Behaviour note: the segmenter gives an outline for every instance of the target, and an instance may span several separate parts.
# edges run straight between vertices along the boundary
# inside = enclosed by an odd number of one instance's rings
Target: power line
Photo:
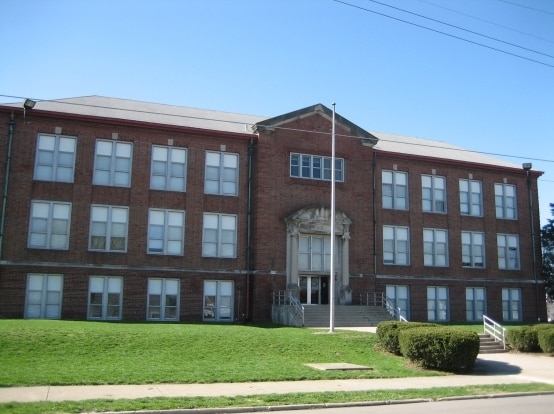
[[[445,22],[416,13],[403,9],[374,0],[366,0],[368,1],[391,8],[397,10],[438,23],[451,27],[495,41],[538,54],[542,55],[547,57],[554,58],[554,56],[544,53],[525,47],[518,45],[489,36]]]
[[[338,3],[371,13],[372,13],[395,20],[430,31],[437,33],[460,40],[479,46],[522,59],[546,66],[554,69],[554,65],[550,64],[510,52],[487,45],[451,34],[434,29],[405,20],[382,13],[373,10],[349,3],[345,1],[337,0],[332,0]]]
[[[552,12],[536,8],[530,6],[524,5],[517,3],[505,0],[497,0],[499,1],[508,4],[524,8],[539,12],[547,14],[554,15],[554,12]]]
[[[160,115],[178,118],[200,120],[225,123],[237,125],[249,125],[251,124],[239,121],[224,120],[213,118],[189,116],[133,109],[121,108],[64,101],[65,100],[52,100],[33,98],[31,99],[37,102],[51,102],[69,105],[103,109],[124,111],[128,112],[155,115]],[[378,138],[380,141],[414,146],[449,150],[454,151],[510,158],[549,163],[554,163],[554,160],[535,158],[518,155],[513,155],[465,149],[453,147],[419,143],[400,141],[383,138]],[[331,135],[331,132],[307,130],[302,129],[271,126],[271,128],[286,131],[294,132],[311,133],[321,135]],[[17,96],[0,94],[1,97],[13,99],[25,100],[27,98]],[[358,136],[345,134],[336,134],[337,137],[360,139]],[[264,127],[263,121],[256,124]]]

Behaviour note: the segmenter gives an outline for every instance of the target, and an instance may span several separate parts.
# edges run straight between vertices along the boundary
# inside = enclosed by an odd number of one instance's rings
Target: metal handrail
[[[503,344],[503,348],[506,349],[506,328],[496,322],[490,318],[485,315],[483,315],[484,334],[488,334],[494,338],[496,342],[500,342]]]
[[[304,315],[304,306],[300,302],[295,296],[292,291],[286,290],[273,291],[273,304],[279,306],[289,306],[293,313],[301,322],[303,327],[305,322]]]
[[[396,319],[401,322],[408,322],[408,320],[403,316],[402,315],[402,309],[399,307],[394,307],[388,299],[389,298],[385,297],[386,308],[389,313]]]
[[[360,296],[360,303],[361,305],[370,306],[381,306],[385,307],[385,296],[383,292],[375,292],[371,291],[369,292],[361,293]]]
[[[304,307],[296,297],[289,291],[288,293],[289,305],[293,308],[295,315],[301,319],[302,325],[303,327],[305,322],[304,317]]]

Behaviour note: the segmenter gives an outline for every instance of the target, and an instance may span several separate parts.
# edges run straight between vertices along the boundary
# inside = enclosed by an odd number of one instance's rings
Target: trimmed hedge
[[[399,332],[408,329],[419,327],[435,327],[440,326],[432,323],[414,322],[385,321],[378,324],[376,332],[381,347],[386,351],[397,355],[401,355],[399,340]]]
[[[540,352],[540,348],[538,339],[537,328],[532,326],[526,326],[524,327],[517,327],[508,329],[506,333],[506,337],[508,344],[511,348],[520,352]]]
[[[545,353],[554,353],[554,326],[541,326],[537,331],[538,341],[540,349]]]
[[[404,356],[424,368],[452,372],[456,372],[467,371],[473,367],[479,351],[480,341],[477,333],[468,330],[445,327],[431,326],[401,330],[399,333],[400,353]]]

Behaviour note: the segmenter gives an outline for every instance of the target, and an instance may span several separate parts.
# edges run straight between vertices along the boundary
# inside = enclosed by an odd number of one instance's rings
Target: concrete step
[[[334,326],[339,327],[352,327],[375,326],[382,321],[392,319],[391,315],[382,307],[372,306],[361,306],[357,305],[347,306],[342,305],[340,306],[335,306],[334,317]],[[304,322],[304,326],[311,327],[325,327],[330,325],[330,309],[329,305],[305,305]]]
[[[480,343],[479,354],[499,353],[503,353],[508,352],[509,349],[504,347],[502,343],[497,341],[488,334],[479,334]]]

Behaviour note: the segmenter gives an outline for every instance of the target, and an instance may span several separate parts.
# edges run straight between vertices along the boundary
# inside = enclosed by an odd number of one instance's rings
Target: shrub
[[[537,329],[538,343],[541,350],[545,353],[554,353],[554,326],[550,326],[544,327],[541,326],[541,328]]]
[[[426,326],[427,327],[440,326],[432,323],[413,322],[385,321],[378,324],[376,333],[381,347],[386,351],[397,355],[401,355],[398,335],[400,331],[413,328]]]
[[[399,338],[401,354],[423,368],[452,372],[457,372],[466,371],[473,367],[479,351],[479,338],[477,333],[468,330],[444,327],[419,327],[414,329],[404,330],[399,333]]]
[[[538,339],[537,330],[535,327],[522,327],[512,328],[507,331],[506,335],[508,344],[511,348],[521,352],[539,352],[540,350]]]

